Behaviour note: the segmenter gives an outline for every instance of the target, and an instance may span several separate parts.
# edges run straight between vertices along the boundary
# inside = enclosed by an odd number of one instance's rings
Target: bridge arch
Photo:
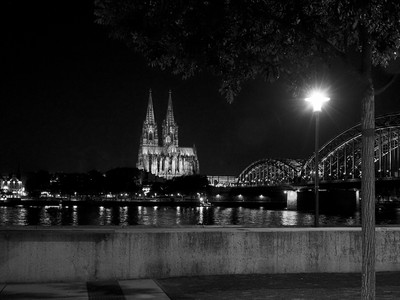
[[[275,186],[278,185],[289,184],[296,181],[299,177],[301,172],[302,162],[298,160],[288,159],[279,159],[265,158],[252,163],[244,169],[241,173],[238,178],[238,185],[254,186],[261,185]]]
[[[361,125],[359,124],[340,134],[321,147],[319,151],[320,160],[319,167],[319,175],[322,181],[353,180],[359,180],[361,176]],[[395,178],[400,177],[400,149],[399,145],[400,129],[400,113],[396,113],[377,117],[375,123],[375,148],[374,155],[376,178]],[[304,163],[302,170],[302,179],[306,181],[311,181],[314,176],[315,164],[315,154]]]

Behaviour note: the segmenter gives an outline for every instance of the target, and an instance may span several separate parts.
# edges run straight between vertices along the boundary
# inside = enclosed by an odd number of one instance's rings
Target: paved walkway
[[[111,281],[101,281],[77,283],[20,284],[0,284],[0,299],[86,299],[95,300],[100,299],[127,300],[150,299],[164,300],[169,299],[211,299],[215,300],[234,299],[360,299],[360,292],[361,278],[360,274],[331,274],[274,274],[206,276],[192,277],[182,277],[162,279],[158,279]],[[400,272],[377,273],[376,299],[400,299]]]
[[[62,283],[26,284],[0,284],[0,299],[26,300],[31,299],[57,299],[62,300],[66,299],[89,300],[104,300],[108,299],[113,300],[137,300],[141,299],[158,300],[168,300],[170,299],[163,291],[154,280],[147,279],[145,280],[102,281],[88,282]]]

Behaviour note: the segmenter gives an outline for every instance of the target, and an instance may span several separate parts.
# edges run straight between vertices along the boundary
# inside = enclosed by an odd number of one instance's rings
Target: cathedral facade
[[[179,147],[178,126],[174,119],[171,90],[169,93],[168,106],[166,116],[162,124],[162,135],[159,139],[157,124],[155,120],[151,90],[150,89],[147,109],[146,118],[143,124],[138,156],[137,168],[143,170],[150,172],[154,175],[168,179],[179,176],[199,174],[199,163],[195,147]]]

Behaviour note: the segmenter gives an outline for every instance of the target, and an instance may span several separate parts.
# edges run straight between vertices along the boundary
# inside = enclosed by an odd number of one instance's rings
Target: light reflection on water
[[[72,217],[72,225],[74,226],[78,225],[77,209],[78,208],[77,206],[73,206]]]
[[[70,225],[74,226],[83,225],[117,225],[121,226],[136,225],[147,225],[165,227],[179,225],[237,225],[270,227],[293,226],[314,226],[314,214],[310,213],[285,210],[268,210],[263,208],[223,207],[169,207],[159,206],[149,207],[141,206],[123,207],[69,206],[65,207],[51,206],[32,206],[28,207],[16,206],[14,207],[0,207],[0,225],[36,225],[51,226]],[[346,215],[320,214],[320,226],[360,226],[360,212]],[[400,209],[383,212],[377,211],[377,224],[400,224]]]

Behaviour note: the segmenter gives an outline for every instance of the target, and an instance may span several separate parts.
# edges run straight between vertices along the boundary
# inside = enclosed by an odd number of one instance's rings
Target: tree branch
[[[340,50],[328,40],[320,35],[315,33],[315,31],[309,29],[303,26],[304,23],[294,25],[287,22],[287,19],[283,19],[271,14],[268,14],[268,17],[282,26],[282,28],[286,28],[288,30],[293,30],[298,32],[308,39],[315,39],[318,43],[326,48],[329,48],[331,53],[335,56],[341,59],[343,63],[350,66],[354,70],[357,68],[349,62],[346,53]]]

